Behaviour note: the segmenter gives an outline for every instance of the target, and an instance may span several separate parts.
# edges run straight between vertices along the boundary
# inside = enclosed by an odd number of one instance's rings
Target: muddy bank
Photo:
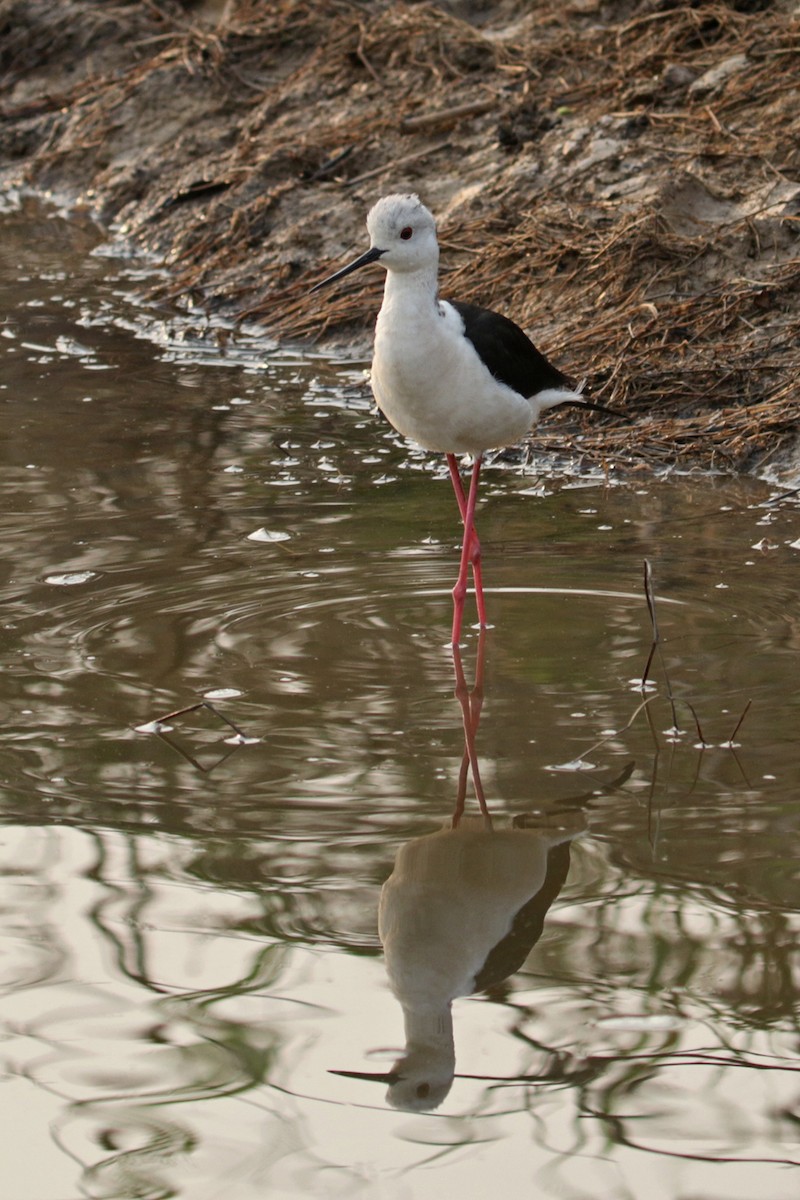
[[[0,0],[0,179],[73,196],[136,247],[158,255],[171,270],[162,298],[258,322],[285,340],[367,341],[383,278],[353,277],[334,294],[309,298],[309,285],[363,246],[365,208],[388,190],[416,190],[439,217],[444,291],[513,314],[564,370],[588,378],[595,398],[629,413],[631,423],[598,431],[588,419],[579,440],[584,454],[636,461],[759,470],[791,453],[797,431],[800,327],[800,10],[795,3],[749,0],[678,3],[662,0],[411,4],[238,0],[180,4],[175,0]]]

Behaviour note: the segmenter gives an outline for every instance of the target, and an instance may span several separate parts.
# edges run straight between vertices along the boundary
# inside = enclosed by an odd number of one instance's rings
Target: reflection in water
[[[39,1193],[5,1187],[23,1175],[4,1175],[4,1196],[73,1195],[63,1185],[68,1160],[78,1165],[80,1194],[107,1200],[155,1200],[175,1194],[164,1173],[197,1148],[197,1121],[189,1122],[197,1103],[220,1105],[261,1086],[282,1044],[274,986],[285,964],[284,948],[272,940],[232,939],[230,929],[243,926],[258,911],[253,899],[230,890],[181,886],[176,871],[177,846],[161,848],[115,831],[4,829],[0,842],[0,893],[4,907],[16,902],[8,882],[24,893],[31,929],[18,930],[22,947],[4,937],[2,1005],[5,1079],[16,1102],[16,1122],[27,1145],[21,1156],[36,1158],[42,1142],[40,1117],[47,1112],[55,1144],[67,1158],[49,1172],[63,1184],[54,1194],[43,1180]],[[82,881],[80,887],[63,883],[66,871]],[[26,1161],[25,1178],[37,1169]],[[113,981],[105,978],[112,963]]]
[[[508,829],[494,828],[485,798],[475,744],[482,709],[486,638],[482,630],[478,642],[475,688],[468,692],[460,650],[453,646],[456,692],[462,710],[465,742],[454,811],[450,823],[438,832],[414,839],[399,848],[392,873],[380,891],[379,928],[390,984],[403,1009],[406,1043],[405,1051],[387,1074],[335,1072],[389,1083],[387,1098],[392,1106],[414,1112],[437,1108],[450,1092],[455,1073],[452,1001],[497,985],[518,970],[541,935],[546,913],[566,881],[570,859],[569,843],[586,827],[580,811],[516,815]],[[468,769],[482,816],[464,818]]]
[[[398,853],[394,868],[381,893],[380,928],[391,986],[403,1008],[407,1049],[387,1077],[389,1102],[397,1108],[419,1110],[437,1107],[450,1091],[455,1071],[452,1001],[498,984],[520,967],[542,932],[545,914],[566,879],[569,863],[569,842],[581,830],[555,824],[551,829],[526,828],[519,818],[509,830],[483,828],[482,818],[466,818],[461,824],[408,842]]]

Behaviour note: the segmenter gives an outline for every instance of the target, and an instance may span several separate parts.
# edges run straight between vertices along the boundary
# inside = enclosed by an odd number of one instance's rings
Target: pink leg
[[[473,524],[469,557],[471,562],[480,627],[485,629],[488,623],[486,612],[482,581],[481,546]],[[452,483],[462,521],[465,521],[468,502],[454,454],[448,454],[446,457]],[[473,478],[476,469],[480,470],[481,457],[476,458],[473,470]]]
[[[451,821],[451,827],[454,829],[458,827],[464,812],[466,796],[467,780],[469,765],[469,750],[465,748],[460,768],[456,802]]]
[[[464,514],[464,532],[459,573],[453,592],[454,610],[451,644],[456,647],[460,640],[461,628],[463,617],[464,602],[467,590],[467,583],[474,538],[475,539],[474,518],[482,458],[479,454],[474,462],[469,493]],[[479,617],[482,625],[485,624],[485,612],[483,608],[482,585],[480,591]],[[476,597],[478,594],[478,585],[476,579]]]
[[[452,827],[457,828],[464,811],[466,794],[467,771],[471,771],[476,797],[487,827],[491,829],[491,820],[480,775],[479,765],[475,743],[482,708],[485,643],[485,634],[481,632],[478,644],[475,685],[471,693],[467,689],[459,647],[452,646],[456,681],[455,695],[461,705],[465,742],[465,748],[460,771],[456,804],[452,819]]]

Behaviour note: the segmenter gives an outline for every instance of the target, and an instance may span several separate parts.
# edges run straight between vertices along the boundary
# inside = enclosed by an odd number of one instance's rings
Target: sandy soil
[[[511,314],[566,371],[589,378],[594,398],[627,414],[619,424],[569,420],[558,435],[592,460],[759,470],[795,460],[800,297],[800,8],[794,0],[607,0],[468,0],[423,4],[338,0],[0,0],[0,183],[49,189],[90,210],[134,247],[154,254],[170,268],[163,300],[197,303],[237,320],[256,320],[284,340],[367,341],[383,277],[355,276],[334,293],[309,298],[308,285],[364,247],[364,213],[377,196],[393,190],[416,190],[438,216],[443,254],[442,290]]]

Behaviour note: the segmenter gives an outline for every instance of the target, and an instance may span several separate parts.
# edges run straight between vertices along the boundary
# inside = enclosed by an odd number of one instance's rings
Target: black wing
[[[471,341],[481,359],[495,378],[527,398],[545,389],[571,386],[571,380],[550,363],[525,334],[513,321],[488,309],[462,302],[448,301],[463,319],[465,336]]]
[[[569,871],[571,852],[570,842],[564,842],[551,847],[548,853],[546,875],[542,888],[518,911],[507,935],[492,949],[482,967],[476,974],[473,987],[475,992],[496,986],[521,968],[531,950],[542,934],[546,913],[564,885]]]

